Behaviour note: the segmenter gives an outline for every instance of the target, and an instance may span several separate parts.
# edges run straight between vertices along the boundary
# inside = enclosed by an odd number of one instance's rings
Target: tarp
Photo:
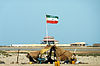
[[[50,47],[46,48],[40,50],[40,54],[42,54],[46,52],[52,48]]]

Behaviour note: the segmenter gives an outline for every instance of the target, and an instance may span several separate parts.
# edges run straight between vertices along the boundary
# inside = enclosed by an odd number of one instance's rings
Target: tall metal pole
[[[48,41],[48,29],[47,22],[47,18],[46,21],[46,34],[47,40],[47,44],[49,44]]]

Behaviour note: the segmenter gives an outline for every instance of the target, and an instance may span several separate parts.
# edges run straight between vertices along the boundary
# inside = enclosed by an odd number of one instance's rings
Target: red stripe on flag
[[[47,23],[56,24],[59,22],[57,21],[51,21],[47,20]]]

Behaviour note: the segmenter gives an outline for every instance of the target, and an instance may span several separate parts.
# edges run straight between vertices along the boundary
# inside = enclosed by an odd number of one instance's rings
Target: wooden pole
[[[17,61],[16,63],[19,63],[19,53],[20,49],[18,49]]]

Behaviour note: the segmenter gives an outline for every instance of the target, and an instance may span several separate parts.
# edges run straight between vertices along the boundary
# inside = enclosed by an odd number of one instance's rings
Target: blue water
[[[41,50],[43,48],[36,48],[32,49],[22,48],[21,49],[15,48],[0,48],[0,50],[28,50],[32,51]],[[76,49],[77,52],[78,51],[100,51],[100,49]],[[66,49],[64,50],[74,51],[75,49]]]

